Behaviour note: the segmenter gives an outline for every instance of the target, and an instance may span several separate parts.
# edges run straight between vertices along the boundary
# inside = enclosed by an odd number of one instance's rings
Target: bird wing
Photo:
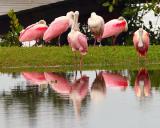
[[[80,45],[80,49],[79,49],[82,53],[87,54],[85,53],[89,50],[88,49],[87,37],[81,33],[78,35],[78,41]]]
[[[64,32],[69,28],[69,20],[60,20],[56,21],[53,21],[48,28],[45,33],[43,39],[47,41],[49,41],[55,38],[60,35]]]
[[[123,30],[126,24],[126,22],[124,21],[120,21],[116,19],[114,19],[110,21],[105,24],[104,29],[103,35],[102,38],[108,38],[106,37],[116,36],[120,34]]]

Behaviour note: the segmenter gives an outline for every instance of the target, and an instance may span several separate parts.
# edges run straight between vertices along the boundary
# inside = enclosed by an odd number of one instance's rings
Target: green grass
[[[68,46],[64,46],[62,47],[34,47],[30,48],[10,47],[1,47],[0,50],[0,71],[27,70],[38,70],[42,71],[46,70],[59,71],[74,70],[73,62],[74,55],[71,50]],[[83,70],[102,69],[137,69],[141,67],[146,67],[150,69],[160,69],[160,46],[150,46],[147,58],[147,60],[143,59],[145,58],[140,59],[140,63],[138,63],[138,59],[137,54],[133,46],[112,46],[98,47],[94,47],[90,46],[89,49],[88,53],[84,58],[84,63]]]

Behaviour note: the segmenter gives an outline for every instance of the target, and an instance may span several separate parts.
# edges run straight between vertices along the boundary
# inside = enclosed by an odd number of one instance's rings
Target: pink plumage
[[[85,35],[78,31],[75,31],[68,34],[68,40],[69,44],[72,49],[72,51],[79,51],[81,55],[86,55],[87,51],[88,53],[88,48],[87,37]]]
[[[64,19],[56,20],[52,22],[47,30],[44,34],[44,35],[43,39],[47,42],[49,42],[53,39],[57,37],[66,31],[67,31],[67,30],[69,27],[70,26],[69,19],[65,18]]]
[[[113,37],[111,36],[117,37],[121,32],[129,30],[128,29],[128,25],[126,21],[123,17],[119,17],[121,18],[111,20],[106,23],[105,23],[104,27],[104,31],[102,37],[102,38]]]
[[[49,42],[53,39],[59,36],[66,31],[67,31],[68,28],[71,27],[73,20],[73,12],[71,12],[73,11],[69,12],[65,15],[67,16],[61,16],[57,18],[55,18],[55,19],[49,26],[47,30],[44,34],[43,39],[44,40],[47,42]]]
[[[42,20],[38,22],[29,26],[25,29],[20,32],[19,41],[22,42],[36,40],[37,41],[42,38],[43,38],[43,35],[45,31],[46,31],[48,27],[45,23],[45,21],[42,21]]]
[[[126,77],[124,77],[119,74],[104,72],[102,72],[102,75],[104,79],[105,83],[107,87],[115,87],[126,88],[128,85],[128,79],[127,81]]]
[[[150,41],[149,37],[149,33],[144,30],[141,28],[139,29],[135,32],[133,36],[133,40],[134,46],[136,50],[140,55],[141,56],[146,56],[146,55],[148,51]]]
[[[33,84],[39,84],[37,85],[43,84],[47,84],[47,82],[45,78],[44,73],[34,72],[22,72],[22,74],[25,79]]]
[[[70,93],[71,89],[70,83],[64,78],[61,76],[54,73],[48,72],[43,73],[45,74],[45,77],[49,84],[51,85],[52,89],[58,93],[62,94],[63,95],[68,95]]]

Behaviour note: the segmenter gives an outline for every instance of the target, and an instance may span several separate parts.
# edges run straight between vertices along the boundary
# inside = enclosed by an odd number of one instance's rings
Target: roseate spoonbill
[[[149,38],[149,33],[144,30],[143,28],[139,28],[134,34],[133,36],[133,40],[134,46],[139,55],[139,56],[143,56],[146,57],[148,51],[150,39]]]
[[[76,53],[77,51],[80,52],[80,69],[81,71],[82,61],[83,63],[83,58],[82,56],[86,55],[88,51],[88,47],[87,38],[84,34],[79,31],[79,26],[78,21],[79,13],[77,10],[74,15],[74,23],[72,25],[71,31],[68,35],[68,42],[70,46],[71,47],[73,52],[75,53],[75,57],[76,57]]]
[[[47,30],[44,34],[43,39],[44,40],[47,42],[49,42],[53,39],[59,36],[59,40],[58,43],[60,47],[60,35],[66,31],[68,30],[68,28],[72,26],[73,22],[74,13],[75,12],[71,11],[67,13],[66,16],[61,16],[57,18],[56,17],[54,21],[52,21],[52,22],[49,26]]]
[[[100,16],[98,15],[94,12],[92,12],[90,18],[88,20],[88,26],[91,32],[94,36],[95,39],[94,46],[96,45],[96,42],[101,42],[102,37],[104,30],[104,19]],[[101,43],[100,44],[101,46]]]
[[[99,103],[99,101],[101,101],[105,98],[106,94],[106,87],[104,79],[102,75],[102,72],[101,72],[97,75],[96,76],[96,77],[92,84],[91,89],[91,94],[90,92],[91,98],[94,102]]]
[[[34,40],[39,41],[39,39],[43,38],[44,32],[47,30],[48,26],[47,26],[45,21],[44,20],[40,20],[40,21],[36,23],[29,26],[25,29],[20,32],[19,41],[21,42],[30,41]]]
[[[105,85],[108,87],[117,87],[122,89],[126,89],[128,87],[129,83],[128,79],[125,77],[119,74],[113,73],[111,73],[103,71],[102,73],[103,79],[104,77]]]
[[[134,89],[135,93],[137,97],[150,96],[151,87],[151,83],[148,72],[146,69],[142,68],[141,68],[138,73],[136,77]]]
[[[113,19],[109,21],[106,23],[105,23],[104,27],[104,31],[102,37],[102,38],[113,37],[112,45],[115,45],[115,42],[117,37],[120,33],[128,31],[128,26],[127,21],[123,18],[125,17],[120,17],[117,19]]]

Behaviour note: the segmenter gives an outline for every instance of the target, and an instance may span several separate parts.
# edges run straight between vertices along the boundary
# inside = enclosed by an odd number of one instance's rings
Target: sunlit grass
[[[46,69],[48,67],[49,70],[57,71],[62,70],[73,70],[73,61],[74,55],[71,50],[68,46],[65,46],[61,47],[34,47],[30,48],[10,47],[1,47],[0,50],[0,69],[1,71],[6,70],[16,69],[17,70],[23,70],[25,69],[30,70],[34,70],[38,68],[44,70],[42,69]],[[150,47],[146,61],[143,57],[138,63],[138,59],[137,54],[133,46],[112,46],[98,47],[94,47],[90,46],[89,49],[88,53],[84,58],[84,64],[83,69],[107,69],[105,68],[112,69],[137,69],[140,67],[146,67],[150,69],[159,69],[160,65],[160,46],[150,46]]]

